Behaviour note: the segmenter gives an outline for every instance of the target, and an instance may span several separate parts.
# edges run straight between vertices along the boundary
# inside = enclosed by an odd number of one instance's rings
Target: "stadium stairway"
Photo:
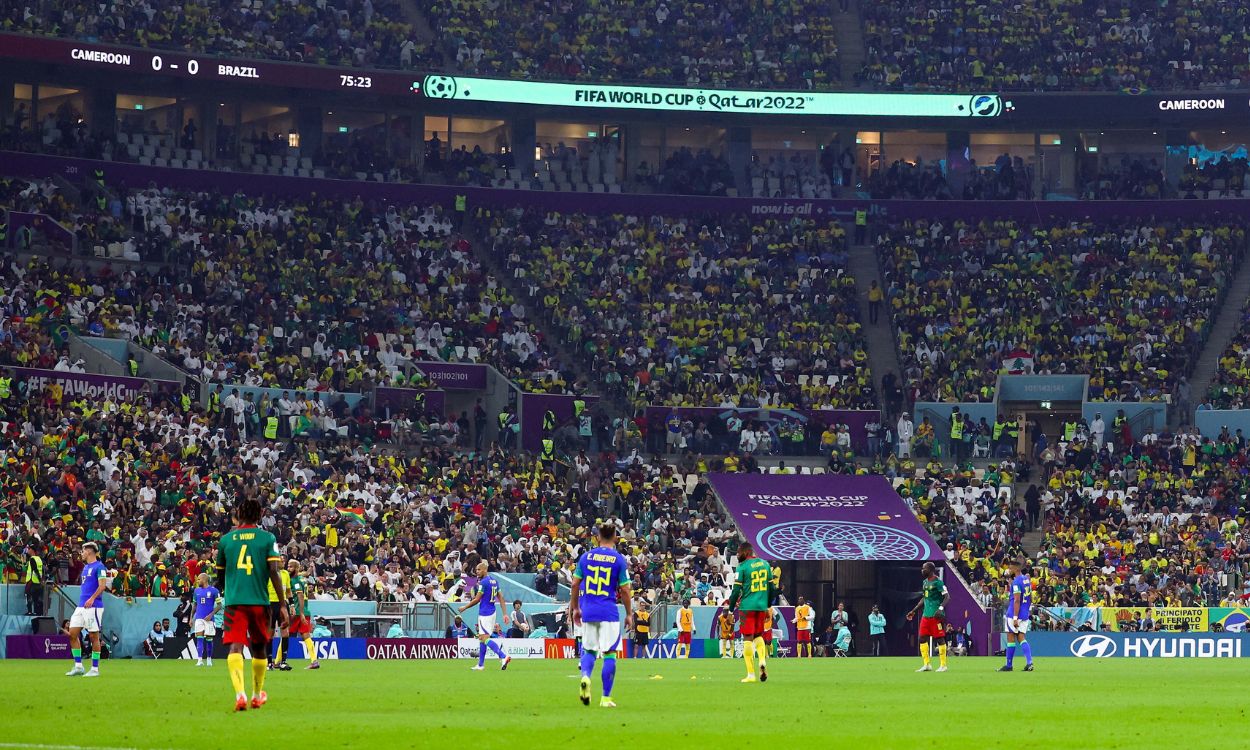
[[[1244,256],[1242,262],[1231,282],[1220,309],[1214,320],[1210,333],[1204,345],[1190,379],[1191,408],[1204,401],[1218,370],[1220,356],[1228,346],[1238,329],[1242,311],[1250,297],[1250,264]],[[1180,415],[1178,410],[1173,410],[1172,426],[1178,425]]]
[[[858,0],[849,0],[848,11],[836,13],[831,17],[838,46],[838,56],[841,82],[844,88],[851,88],[857,86],[856,75],[862,68],[867,55],[863,37],[863,28]]]
[[[413,29],[419,42],[438,48],[438,39],[430,23],[418,5],[414,0],[398,0],[398,4],[405,20]]]
[[[1039,530],[1023,533],[1021,541],[1021,545],[1025,553],[1032,559],[1036,559],[1042,550],[1042,545],[1044,538],[1044,532]]]
[[[895,339],[889,320],[889,314],[884,301],[877,325],[869,324],[868,292],[872,281],[877,281],[879,286],[884,287],[880,275],[880,271],[873,244],[850,245],[848,269],[855,279],[858,304],[868,346],[869,363],[878,395],[878,403],[883,412],[886,408],[881,386],[882,378],[888,372],[901,373]]]
[[[583,354],[567,340],[567,336],[554,326],[547,316],[539,314],[542,308],[540,300],[530,295],[523,279],[514,279],[493,251],[493,243],[484,228],[487,217],[471,217],[464,225],[464,231],[483,267],[509,289],[517,299],[523,301],[529,314],[529,319],[543,335],[546,345],[557,353],[559,361],[564,367],[573,371],[579,384],[598,384],[598,378],[587,365]],[[599,403],[609,418],[631,415],[631,409],[624,399],[608,395],[603,389],[593,390],[602,397]]]

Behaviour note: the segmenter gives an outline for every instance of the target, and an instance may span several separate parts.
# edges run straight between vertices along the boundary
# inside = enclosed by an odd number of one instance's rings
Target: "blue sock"
[[[205,652],[207,658],[211,659],[213,654],[213,640],[210,638],[205,638]]]
[[[589,678],[593,672],[596,658],[595,654],[583,649],[580,660],[580,670],[583,677]]]
[[[613,686],[616,669],[616,656],[614,652],[610,652],[605,657],[601,675],[603,688],[603,697],[606,698],[610,697]]]
[[[502,648],[498,643],[498,642],[492,639],[487,641],[487,647],[501,660],[507,658],[505,653]]]
[[[98,669],[99,657],[99,651],[97,650],[92,652],[92,669]]]
[[[203,659],[205,655],[205,639],[202,637],[197,637],[196,640],[198,658]]]
[[[1016,648],[1016,644],[1010,641],[1006,646],[1006,667],[1012,667]]]
[[[485,659],[487,650],[487,641],[481,641],[479,647],[479,657],[478,666],[480,667],[484,666]]]
[[[1032,659],[1031,646],[1027,641],[1024,641],[1019,644],[1019,648],[1026,659],[1026,664],[1031,665],[1033,661]]]

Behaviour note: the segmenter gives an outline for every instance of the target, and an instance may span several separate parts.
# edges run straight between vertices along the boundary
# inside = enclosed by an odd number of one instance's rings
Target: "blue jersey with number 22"
[[[630,583],[626,558],[614,548],[596,547],[584,553],[579,560],[574,574],[582,583],[579,601],[583,622],[619,622],[620,616],[617,606],[617,593],[619,588]]]

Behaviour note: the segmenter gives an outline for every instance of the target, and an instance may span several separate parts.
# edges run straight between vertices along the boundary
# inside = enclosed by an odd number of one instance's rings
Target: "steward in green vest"
[[[1064,421],[1064,440],[1067,442],[1071,442],[1075,438],[1078,425],[1075,421],[1071,422]]]
[[[542,440],[541,459],[544,462],[553,462],[555,459],[555,446],[554,441],[550,438],[545,438]]]
[[[279,420],[277,416],[269,416],[266,420],[266,424],[264,430],[264,437],[269,440],[273,440],[277,438],[279,424]]]
[[[573,403],[574,407],[574,417],[579,419],[586,406],[586,401],[581,397],[579,396],[575,398]]]
[[[139,363],[131,356],[128,360],[128,366],[131,377],[137,377],[139,370]]]
[[[180,403],[183,413],[190,411],[191,407],[191,399],[188,393],[184,392],[180,398]]]
[[[0,376],[0,400],[6,400],[11,397],[12,385],[12,378],[10,377]]]
[[[543,420],[543,430],[547,433],[554,431],[557,425],[557,417],[553,410],[547,410],[544,415]]]

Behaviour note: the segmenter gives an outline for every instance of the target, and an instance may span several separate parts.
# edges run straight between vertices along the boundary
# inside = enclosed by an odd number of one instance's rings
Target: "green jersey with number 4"
[[[224,571],[224,589],[223,598],[225,606],[248,605],[268,605],[269,562],[280,560],[275,538],[271,533],[256,527],[242,527],[233,529],[222,536],[219,542],[216,563],[218,571]]]
[[[939,577],[931,580],[926,579],[922,584],[923,612],[923,617],[935,617],[941,608],[947,593],[946,585]]]
[[[743,611],[766,611],[773,597],[772,572],[770,564],[759,558],[752,558],[740,563],[737,568],[732,599],[736,598],[738,608]]]

